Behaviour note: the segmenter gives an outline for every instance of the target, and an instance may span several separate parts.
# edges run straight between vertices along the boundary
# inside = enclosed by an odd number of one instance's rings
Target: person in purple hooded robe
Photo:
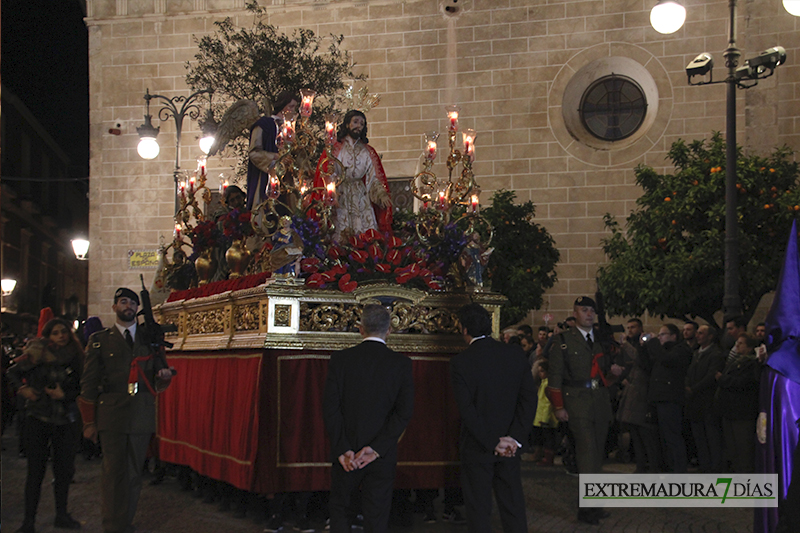
[[[797,245],[797,226],[794,222],[788,242],[785,261],[778,283],[774,300],[766,320],[768,357],[761,373],[759,418],[757,422],[756,473],[778,473],[778,482],[779,508],[756,508],[754,516],[754,533],[775,533],[780,517],[781,527],[797,527],[797,519],[789,526],[788,513],[797,513],[800,503],[796,501],[800,496],[796,450],[798,446],[800,411],[800,311],[800,260]],[[789,502],[790,484],[795,503]]]

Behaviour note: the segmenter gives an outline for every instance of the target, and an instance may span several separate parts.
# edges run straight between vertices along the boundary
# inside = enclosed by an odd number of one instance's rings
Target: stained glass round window
[[[612,74],[597,80],[590,85],[583,94],[580,106],[580,116],[583,124],[590,133],[600,139],[612,142],[623,139],[635,133],[642,124],[646,115],[647,105],[646,99],[640,86],[633,80],[624,76]]]

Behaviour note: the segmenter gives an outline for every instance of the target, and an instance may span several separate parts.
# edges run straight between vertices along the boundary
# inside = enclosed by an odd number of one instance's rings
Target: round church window
[[[593,135],[599,139],[612,142],[624,139],[635,133],[644,121],[647,109],[647,102],[643,91],[639,85],[631,79],[620,75],[611,74],[594,81],[584,92],[580,105],[580,117],[585,128]]]

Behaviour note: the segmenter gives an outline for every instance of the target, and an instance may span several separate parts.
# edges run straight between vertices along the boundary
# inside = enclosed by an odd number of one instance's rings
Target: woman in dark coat
[[[74,473],[74,461],[80,426],[80,417],[75,401],[80,392],[80,378],[83,367],[83,352],[77,338],[66,321],[58,318],[48,321],[42,331],[42,337],[30,341],[8,372],[10,383],[26,401],[25,446],[28,462],[28,468],[25,491],[25,520],[18,533],[31,533],[35,531],[35,518],[41,494],[41,486],[52,447],[56,515],[54,525],[61,528],[80,529],[80,523],[72,518],[67,511],[68,489]]]

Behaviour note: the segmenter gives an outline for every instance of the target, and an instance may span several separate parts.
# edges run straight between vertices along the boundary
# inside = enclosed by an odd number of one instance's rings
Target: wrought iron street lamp
[[[152,125],[152,116],[150,112],[150,101],[154,99],[163,103],[157,117],[163,122],[170,118],[174,119],[176,131],[176,158],[173,172],[174,184],[175,211],[178,211],[178,184],[180,175],[181,147],[181,137],[183,121],[187,115],[193,120],[197,119],[200,114],[199,97],[205,94],[214,94],[211,90],[199,90],[187,97],[182,95],[171,98],[157,94],[150,95],[148,88],[143,98],[146,104],[143,124],[137,128],[140,139],[138,150],[139,155],[145,159],[152,159],[156,157],[160,150],[156,139],[161,129]],[[201,142],[210,145],[214,141],[208,142],[205,134]]]
[[[713,57],[707,53],[702,53],[686,66],[686,71],[689,85],[702,85],[720,83],[727,83],[726,104],[726,189],[725,246],[724,263],[725,269],[723,311],[725,319],[742,315],[742,305],[739,290],[739,245],[737,215],[736,164],[737,160],[736,145],[736,88],[747,89],[756,85],[758,80],[771,76],[776,68],[786,60],[786,51],[778,45],[753,58],[747,60],[739,67],[741,52],[736,45],[737,0],[729,0],[728,45],[723,55],[728,73],[724,80],[713,81]],[[678,2],[661,0],[651,11],[651,23],[656,31],[663,33],[671,33],[679,30],[685,19],[685,9],[674,9]],[[797,0],[784,0],[784,5],[790,14],[797,15],[790,7]],[[673,16],[678,16],[672,25],[666,19]],[[672,32],[662,31],[664,26]]]

